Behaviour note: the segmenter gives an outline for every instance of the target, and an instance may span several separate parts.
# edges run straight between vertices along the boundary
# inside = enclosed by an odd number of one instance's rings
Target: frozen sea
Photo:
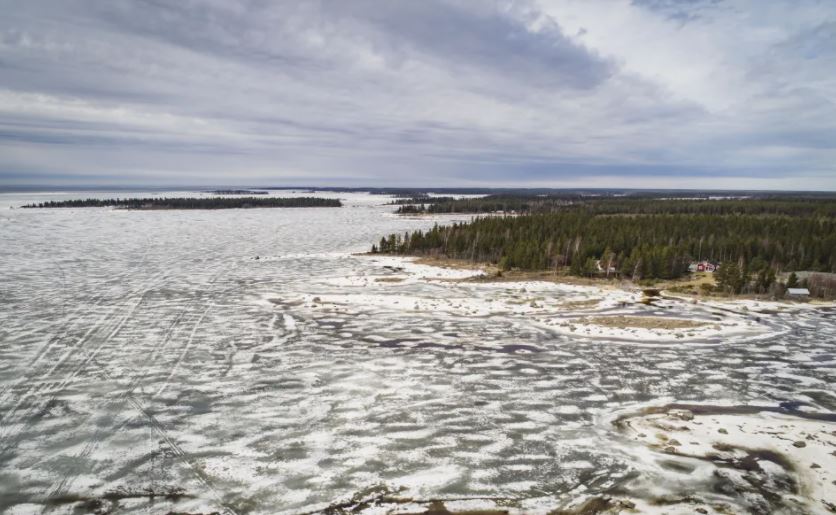
[[[23,210],[19,205],[48,199],[150,195],[146,193],[58,192],[0,194],[0,513],[76,513],[80,511],[278,513],[315,512],[376,490],[411,499],[489,500],[524,512],[548,511],[583,495],[606,491],[635,476],[655,477],[662,488],[674,473],[660,468],[611,428],[613,413],[667,401],[772,405],[797,400],[819,410],[836,412],[836,311],[830,308],[777,311],[755,304],[728,312],[677,304],[583,303],[603,296],[588,289],[547,284],[471,283],[418,279],[392,261],[356,256],[385,234],[429,227],[455,218],[396,218],[388,197],[354,193],[316,193],[343,199],[344,208],[264,209],[201,211],[133,211],[104,208]],[[569,331],[553,322],[577,318],[581,314],[619,312],[740,321],[732,335],[652,341]]]

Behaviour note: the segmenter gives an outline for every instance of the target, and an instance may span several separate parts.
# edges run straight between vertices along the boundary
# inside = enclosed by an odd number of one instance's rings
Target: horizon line
[[[285,190],[340,191],[352,192],[375,191],[423,191],[427,192],[444,191],[473,191],[477,190],[490,191],[590,191],[610,192],[614,191],[647,192],[682,192],[727,193],[731,192],[748,193],[794,193],[819,194],[836,193],[834,189],[808,190],[732,188],[651,188],[619,187],[582,187],[514,186],[373,186],[366,185],[356,186],[270,185],[187,185],[109,185],[93,184],[71,185],[37,185],[33,184],[7,185],[0,184],[0,193],[29,192],[82,191],[86,190],[95,191],[188,191],[209,192],[220,189]]]

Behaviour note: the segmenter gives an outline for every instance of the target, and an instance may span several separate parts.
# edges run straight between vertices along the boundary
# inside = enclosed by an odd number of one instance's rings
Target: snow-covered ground
[[[800,400],[818,411],[836,412],[836,311],[829,307],[799,308],[763,303],[697,303],[663,299],[649,306],[638,302],[641,293],[545,283],[498,283],[459,281],[479,271],[440,269],[397,258],[357,255],[385,235],[467,217],[398,218],[386,196],[316,193],[344,199],[345,208],[271,209],[203,211],[127,211],[108,209],[20,210],[7,207],[48,199],[117,195],[94,193],[0,195],[0,511],[69,513],[117,506],[128,512],[303,513],[335,505],[362,506],[367,513],[416,512],[441,499],[449,510],[499,506],[518,512],[545,512],[635,484],[634,477],[654,474],[671,455],[652,438],[633,438],[611,423],[614,415],[664,401],[772,406]],[[692,329],[617,329],[593,323],[605,316],[652,317],[701,322]],[[688,439],[672,436],[697,454],[717,442],[699,430],[715,426],[707,422]],[[681,492],[680,485],[707,488],[699,475],[681,474],[676,484],[659,482],[656,494]],[[808,430],[809,421],[780,415],[788,433]],[[833,483],[798,494],[832,496]],[[801,460],[797,447],[774,449]],[[621,496],[639,507],[649,497]],[[712,417],[728,427],[738,422]]]

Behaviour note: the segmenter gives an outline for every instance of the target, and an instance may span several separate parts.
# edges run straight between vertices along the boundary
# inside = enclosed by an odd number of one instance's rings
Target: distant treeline
[[[836,200],[823,200],[787,197],[756,199],[712,199],[692,198],[658,199],[638,196],[630,197],[586,197],[575,195],[490,195],[484,197],[459,199],[444,197],[437,197],[430,200],[418,198],[403,199],[394,202],[401,205],[396,212],[400,214],[485,213],[501,212],[508,213],[526,213],[565,210],[584,210],[592,214],[644,215],[649,214],[743,214],[836,217]]]
[[[513,213],[552,210],[562,206],[566,206],[578,201],[580,197],[574,195],[566,197],[529,195],[490,195],[485,197],[469,198],[438,197],[427,199],[415,198],[398,200],[396,204],[403,204],[395,212],[403,214],[486,213],[500,212]]]
[[[456,197],[444,196],[438,196],[434,197],[428,196],[410,196],[412,197],[397,198],[388,204],[397,205],[422,204],[444,203],[456,200]]]
[[[497,264],[503,269],[517,268],[525,270],[566,269],[574,275],[595,275],[611,269],[613,275],[635,279],[676,278],[688,273],[688,264],[698,259],[721,263],[734,263],[743,278],[760,271],[805,270],[836,272],[836,202],[803,200],[714,200],[696,201],[635,199],[630,201],[605,199],[574,204],[558,211],[510,216],[479,218],[471,222],[388,236],[372,247],[372,252],[436,256]]]
[[[200,198],[160,198],[126,198],[104,199],[88,199],[53,201],[25,205],[24,208],[71,208],[94,207],[114,207],[128,209],[218,209],[243,208],[258,208],[262,207],[279,208],[314,207],[342,207],[341,202],[337,199],[330,199],[311,197],[285,198],[273,197],[222,197]]]
[[[227,190],[214,190],[208,193],[219,195],[267,195],[270,193],[267,191],[250,190],[236,189],[229,189]]]
[[[669,199],[647,201],[623,199],[610,199],[592,202],[580,202],[579,205],[595,214],[695,214],[718,215],[776,215],[794,217],[821,217],[836,218],[836,200],[819,200],[803,198],[771,198],[767,199],[729,199],[715,200]]]

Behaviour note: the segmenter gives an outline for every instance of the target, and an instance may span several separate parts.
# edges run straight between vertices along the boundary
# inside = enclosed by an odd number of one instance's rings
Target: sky
[[[0,0],[0,185],[215,185],[596,187],[836,190],[836,0],[57,0]]]

